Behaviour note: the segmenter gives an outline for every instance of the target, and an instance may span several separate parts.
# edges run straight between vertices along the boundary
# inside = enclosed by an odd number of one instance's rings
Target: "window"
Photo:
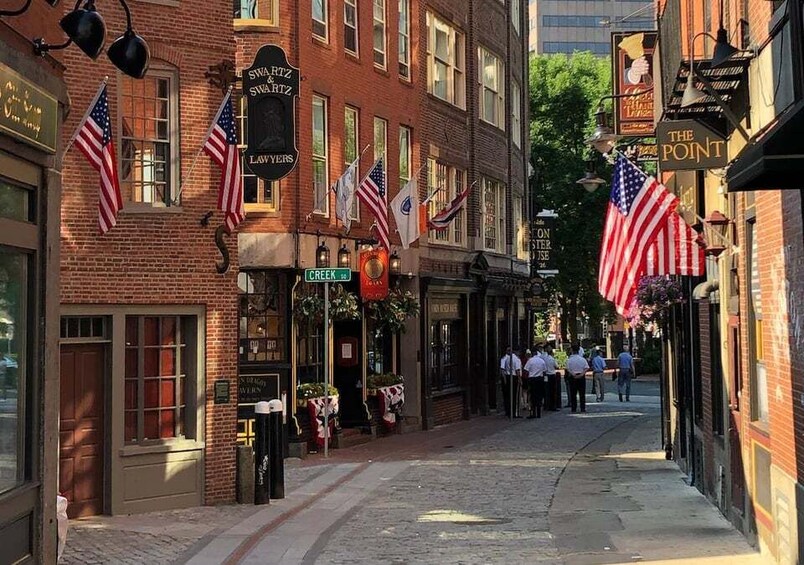
[[[430,357],[431,385],[435,391],[458,386],[459,382],[458,376],[462,354],[460,344],[462,321],[445,320],[431,323]]]
[[[360,154],[358,145],[359,143],[359,112],[356,108],[345,106],[345,113],[344,151],[345,161],[345,165],[344,170],[356,160],[357,160]],[[352,210],[349,215],[351,220],[359,221],[359,200],[356,196],[353,200]],[[360,181],[356,178],[355,183]]]
[[[747,277],[749,288],[748,306],[749,312],[749,357],[751,365],[751,396],[752,402],[751,419],[767,422],[769,417],[768,406],[769,401],[768,394],[767,372],[764,360],[764,339],[762,298],[760,284],[759,257],[759,247],[755,221],[752,217],[746,225],[746,242],[748,246]],[[746,215],[755,213],[746,211]]]
[[[504,88],[505,72],[504,65],[498,57],[484,48],[479,46],[478,51],[479,61],[480,105],[480,118],[484,121],[504,130],[505,126],[505,95]]]
[[[313,165],[314,211],[321,214],[328,215],[329,211],[328,184],[328,142],[327,119],[327,103],[326,99],[313,94],[312,104],[313,108],[312,120],[313,126],[312,151]]]
[[[25,355],[28,313],[29,263],[25,254],[0,248],[0,318],[3,322],[0,326],[0,342],[4,344],[0,356],[0,396],[3,400],[3,413],[0,419],[0,494],[19,486],[26,480],[26,446],[31,444],[28,432],[31,416],[26,419],[26,386],[27,381]]]
[[[517,148],[521,148],[522,136],[521,103],[521,91],[519,86],[515,81],[511,81],[511,104],[512,110],[511,133],[512,141]]]
[[[132,202],[145,203],[154,206],[169,206],[178,188],[179,171],[178,166],[179,157],[177,140],[178,112],[178,79],[175,71],[152,68],[144,79],[135,79],[120,75],[120,98],[121,142],[119,146],[120,180],[123,199]]]
[[[233,0],[233,16],[235,20],[247,20],[251,24],[258,24],[274,26],[278,26],[278,0]]]
[[[516,258],[525,261],[529,259],[528,246],[528,229],[527,224],[523,218],[524,215],[523,196],[514,196],[512,201],[513,211],[513,218],[515,234],[515,254]]]
[[[428,92],[441,99],[461,108],[465,108],[465,50],[464,35],[456,30],[433,14],[428,11],[427,20]]]
[[[375,160],[382,158],[383,160],[383,170],[387,172],[388,163],[387,162],[387,122],[385,119],[374,116],[374,156]]]
[[[106,338],[107,334],[107,329],[106,318],[97,316],[91,317],[61,316],[60,338],[64,340],[93,340]]]
[[[194,413],[195,353],[192,346],[196,323],[194,317],[164,316],[126,316],[124,439],[126,443],[141,443],[145,441],[185,437],[192,438],[194,433],[187,424]]]
[[[324,41],[328,40],[327,6],[327,0],[312,0],[312,32],[314,36]]]
[[[399,28],[398,49],[399,75],[404,78],[409,80],[411,78],[410,73],[410,0],[399,0]]]
[[[274,212],[278,210],[278,182],[270,182],[259,178],[251,171],[246,162],[245,153],[248,137],[248,122],[247,99],[244,95],[234,97],[236,107],[239,144],[241,155],[241,175],[243,180],[244,198],[244,203],[247,211],[259,211]]]
[[[344,47],[346,51],[358,57],[358,21],[357,0],[344,0]]]
[[[412,155],[411,151],[412,135],[412,130],[405,126],[400,126],[399,135],[399,172],[400,188],[404,186],[410,179],[412,174],[411,167],[411,161]]]
[[[239,332],[241,361],[267,361],[280,362],[286,360],[287,339],[287,325],[285,316],[287,291],[284,277],[274,271],[243,271],[238,274],[240,322]]]
[[[386,68],[386,11],[385,0],[373,0],[373,42],[374,64],[382,68]]]
[[[432,195],[427,216],[432,217],[449,205],[452,200],[465,189],[465,171],[437,161],[433,159],[428,159],[428,196]],[[464,246],[466,241],[466,205],[458,213],[446,230],[430,230],[429,235],[430,242],[437,243]]]
[[[521,19],[521,4],[522,0],[511,0],[511,18],[514,30],[518,34],[520,33]]]
[[[505,252],[505,198],[504,187],[501,183],[483,178],[483,204],[482,208],[483,212],[483,229],[484,245],[485,249],[492,251]]]

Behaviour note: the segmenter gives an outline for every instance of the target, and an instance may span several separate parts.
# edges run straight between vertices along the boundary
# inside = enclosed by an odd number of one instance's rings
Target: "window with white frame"
[[[399,135],[399,166],[400,188],[404,186],[411,178],[412,173],[411,169],[412,149],[412,132],[411,128],[404,126],[400,126]]]
[[[375,116],[374,119],[373,135],[374,143],[374,159],[376,160],[382,157],[383,161],[383,168],[386,172],[388,166],[387,159],[387,120]]]
[[[399,24],[398,51],[399,75],[404,78],[409,80],[411,78],[410,63],[410,0],[399,0]]]
[[[515,245],[516,247],[514,252],[517,259],[524,260],[528,260],[528,228],[527,224],[524,220],[524,200],[522,196],[516,195],[512,200],[514,229],[515,231]]]
[[[465,39],[463,34],[431,12],[427,12],[426,16],[427,26],[427,54],[428,76],[428,92],[443,100],[461,108],[465,108]]]
[[[373,45],[374,61],[375,65],[386,69],[386,0],[373,0]]]
[[[344,137],[344,149],[345,165],[344,170],[358,158],[359,154],[359,113],[358,109],[346,105],[344,119],[345,126]],[[351,220],[359,221],[359,199],[355,197],[353,203],[349,216]],[[356,176],[355,182],[359,182]]]
[[[484,178],[482,184],[483,237],[485,249],[492,251],[505,252],[505,196],[504,185],[499,182]]]
[[[313,182],[314,212],[328,215],[329,211],[328,184],[328,139],[327,116],[327,102],[326,98],[313,94],[312,103],[312,123],[313,127],[312,138]]]
[[[233,0],[233,16],[235,20],[247,20],[247,24],[252,24],[274,26],[278,26],[278,16],[279,0]]]
[[[245,155],[248,137],[248,123],[247,98],[242,95],[237,96],[233,96],[235,106],[240,154],[241,154],[241,176],[243,180],[244,202],[247,211],[257,211],[274,212],[278,210],[278,181],[274,182],[266,181],[258,177],[251,171],[246,162]]]
[[[483,47],[478,47],[480,107],[480,118],[484,121],[504,130],[505,126],[505,95],[504,86],[505,72],[504,63],[494,54]]]
[[[314,36],[325,41],[328,41],[328,27],[327,0],[312,0],[312,32]]]
[[[514,144],[517,148],[520,148],[522,143],[522,124],[521,111],[522,107],[521,102],[521,90],[518,84],[514,80],[511,83],[511,119],[511,137]]]
[[[521,33],[520,32],[521,8],[521,0],[511,0],[511,18],[514,29],[517,34]]]
[[[346,51],[356,56],[359,54],[358,27],[358,17],[357,0],[344,0],[344,47]]]
[[[149,204],[156,207],[170,206],[178,190],[179,172],[178,129],[178,73],[174,68],[150,68],[148,75],[141,80],[120,75],[120,127],[119,161],[121,193],[125,201]]]
[[[465,189],[465,171],[430,158],[428,162],[428,197],[432,195],[428,207],[428,217],[431,218],[447,207],[454,198]],[[466,240],[466,205],[458,213],[446,230],[429,230],[429,239],[431,243],[445,244],[463,246]]]

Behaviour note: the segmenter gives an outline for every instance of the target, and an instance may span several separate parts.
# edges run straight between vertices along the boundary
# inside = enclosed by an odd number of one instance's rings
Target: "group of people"
[[[509,346],[500,361],[500,371],[504,408],[507,417],[521,417],[521,406],[526,394],[530,413],[527,418],[541,418],[542,411],[557,411],[561,409],[562,399],[559,368],[551,346],[536,345],[534,353],[529,349],[517,354]],[[565,365],[564,376],[568,404],[563,407],[570,407],[572,412],[586,412],[586,374],[592,372],[592,392],[599,403],[605,400],[605,374],[607,370],[606,360],[597,347],[592,349],[588,361],[580,344],[574,344]],[[615,373],[620,401],[630,402],[631,381],[635,374],[634,361],[627,345],[617,357]]]

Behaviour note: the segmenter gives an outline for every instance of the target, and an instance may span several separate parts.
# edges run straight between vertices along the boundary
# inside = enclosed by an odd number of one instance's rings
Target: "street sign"
[[[351,281],[352,271],[348,268],[312,268],[308,269],[305,269],[305,282],[312,283],[347,282]]]

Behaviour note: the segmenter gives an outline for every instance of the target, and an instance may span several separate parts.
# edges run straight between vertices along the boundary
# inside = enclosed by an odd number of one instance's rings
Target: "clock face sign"
[[[382,300],[387,297],[389,288],[388,253],[383,247],[375,250],[364,251],[360,255],[360,292],[362,300]]]

